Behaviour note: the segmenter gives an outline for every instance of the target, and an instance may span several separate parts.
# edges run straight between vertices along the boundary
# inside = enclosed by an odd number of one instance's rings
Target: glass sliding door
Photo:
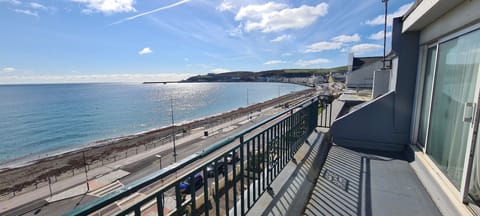
[[[428,123],[428,119],[431,99],[432,93],[432,86],[435,67],[436,53],[436,46],[435,46],[428,49],[427,54],[425,72],[423,83],[423,87],[421,103],[420,114],[418,134],[417,139],[417,143],[424,147],[425,147],[426,136]]]
[[[477,133],[477,137],[475,138],[475,142],[473,142],[471,151],[474,154],[473,161],[471,161],[471,165],[470,176],[466,176],[471,181],[465,186],[468,186],[468,194],[475,202],[478,206],[480,203],[480,134]],[[465,60],[465,64],[469,66],[469,70],[476,71],[477,74],[480,73],[480,30],[477,30],[469,34],[473,37],[476,37],[476,41],[473,43],[471,48],[472,50],[464,55]],[[476,130],[480,129],[479,122],[476,122]]]
[[[435,84],[433,89],[431,113],[428,135],[428,142],[426,152],[437,165],[458,189],[460,188],[466,155],[466,149],[467,143],[471,137],[471,124],[468,120],[472,115],[476,99],[478,69],[480,50],[480,31],[478,30],[439,44],[436,71]]]

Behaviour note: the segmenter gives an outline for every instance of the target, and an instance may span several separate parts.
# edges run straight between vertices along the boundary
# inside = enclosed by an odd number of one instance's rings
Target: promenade
[[[174,163],[173,152],[173,142],[169,142],[154,148],[137,154],[90,170],[84,175],[79,174],[39,188],[35,190],[21,194],[0,202],[0,214],[11,215],[15,215],[27,213],[33,215],[39,215],[34,212],[41,212],[41,215],[48,215],[48,213],[57,213],[70,210],[84,203],[104,195],[140,178],[160,169],[159,159],[155,155],[161,155],[163,168]],[[207,138],[204,134],[205,128],[198,128],[193,130],[189,135],[176,137],[177,161],[204,148],[208,145],[224,138],[237,131],[250,126],[278,112],[282,109],[272,107],[207,129],[209,132]],[[88,183],[89,189],[87,192],[86,176],[88,176]],[[76,200],[79,197],[83,197],[81,201]]]

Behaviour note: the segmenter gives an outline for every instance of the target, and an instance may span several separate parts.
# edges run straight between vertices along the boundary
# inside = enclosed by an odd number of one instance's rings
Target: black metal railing
[[[318,113],[319,113],[318,127],[330,128],[330,127],[332,123],[332,103],[334,99],[335,98],[331,95],[320,95],[318,96],[319,102],[319,109]]]
[[[69,215],[88,215],[93,213],[115,215],[137,215],[148,214],[153,211],[158,215],[230,215],[245,215],[265,191],[269,189],[270,185],[317,126],[319,101],[319,97],[313,97],[254,126],[214,144],[207,148],[178,162],[109,194],[66,214]],[[185,171],[186,167],[191,169],[180,176],[176,176],[178,172]],[[144,192],[145,188],[157,188],[150,192]],[[138,196],[139,191],[143,191],[142,196]],[[124,203],[124,206],[119,207],[120,203]]]

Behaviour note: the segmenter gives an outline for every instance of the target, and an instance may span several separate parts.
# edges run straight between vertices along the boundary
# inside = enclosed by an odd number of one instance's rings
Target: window
[[[439,44],[438,49],[438,53],[435,82],[433,89],[431,113],[429,126],[428,141],[426,152],[457,188],[460,188],[463,172],[463,168],[466,156],[465,152],[471,131],[470,122],[464,121],[464,117],[472,114],[472,109],[468,109],[470,104],[476,100],[475,94],[478,87],[477,81],[478,67],[480,60],[480,29],[472,32]]]
[[[432,85],[434,73],[435,66],[436,50],[436,46],[435,46],[428,49],[426,63],[424,79],[423,90],[420,112],[419,127],[417,139],[417,143],[424,147],[425,147],[426,136],[428,123],[429,109],[431,98]]]

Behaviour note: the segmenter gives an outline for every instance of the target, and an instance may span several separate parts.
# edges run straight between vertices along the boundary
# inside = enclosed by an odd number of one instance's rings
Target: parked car
[[[215,173],[215,163],[211,163],[211,164],[207,166],[207,176],[210,177],[214,177]],[[217,174],[221,174],[220,173],[224,174],[224,171],[225,165],[224,161],[220,160],[219,162],[218,160],[216,167],[217,165]]]
[[[200,173],[196,173],[192,179],[191,176],[188,176],[184,181],[179,184],[179,186],[181,193],[190,193],[191,189],[191,187],[194,187],[195,190],[197,190],[203,186],[203,181],[204,181],[203,177]]]
[[[230,163],[235,163],[240,160],[239,154],[238,152],[232,153],[234,152],[229,152],[227,156],[227,163],[232,164]]]

